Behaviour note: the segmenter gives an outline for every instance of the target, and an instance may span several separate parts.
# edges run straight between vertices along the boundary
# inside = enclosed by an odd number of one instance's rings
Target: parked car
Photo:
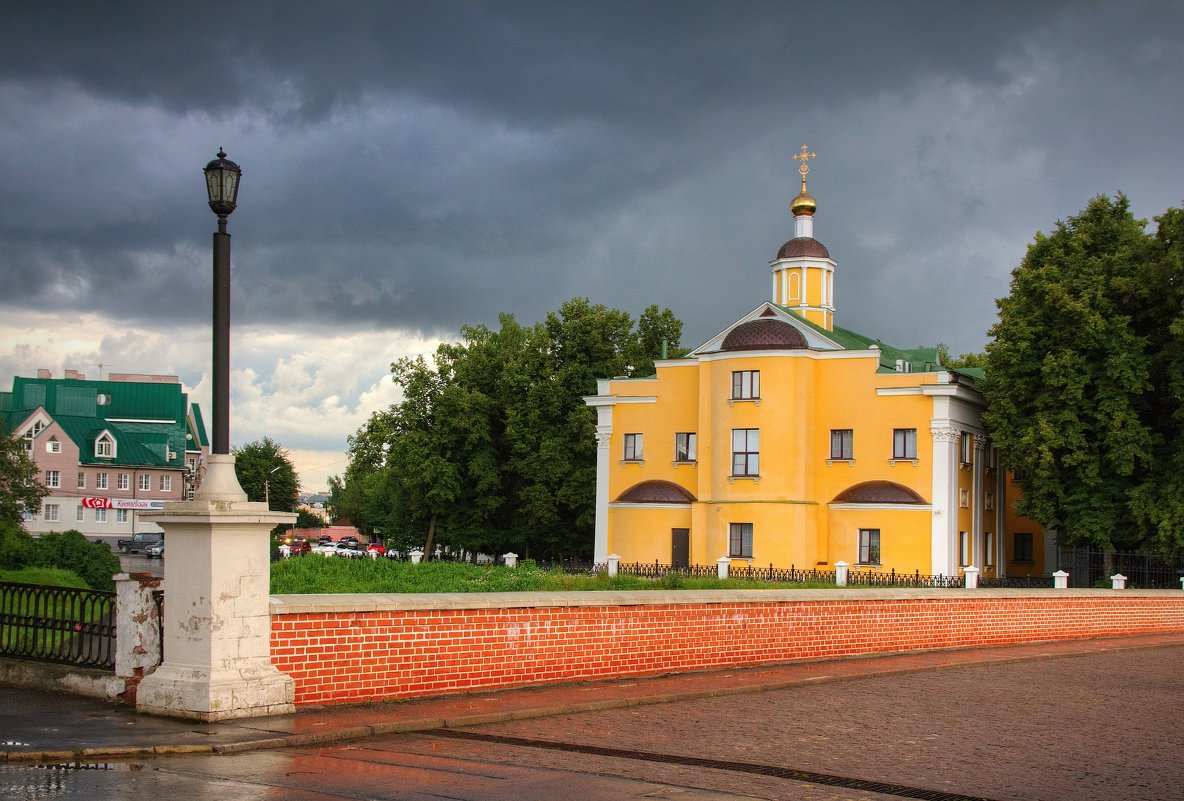
[[[332,537],[326,534],[322,534],[319,538],[319,545],[324,545],[333,543]]]
[[[343,537],[338,541],[352,544],[353,547],[357,547],[360,545],[360,541],[358,537],[351,535],[347,535]]]
[[[348,558],[364,558],[367,554],[358,548],[352,543],[338,541],[333,549],[333,555]]]
[[[379,555],[386,555],[386,549],[381,543],[371,543],[366,546],[366,553],[376,553]]]
[[[117,541],[117,547],[121,553],[138,552],[144,550],[149,546],[162,542],[163,536],[160,532],[148,533],[135,533],[130,539],[121,539]]]
[[[145,554],[147,558],[163,558],[164,550],[164,541],[162,538],[160,541],[145,548]]]
[[[290,552],[293,556],[311,553],[312,549],[312,545],[305,539],[299,539],[293,541],[289,546],[291,550]]]

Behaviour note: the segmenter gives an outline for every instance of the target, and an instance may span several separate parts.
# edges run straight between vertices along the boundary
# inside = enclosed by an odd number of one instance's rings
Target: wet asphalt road
[[[517,721],[462,730],[384,736],[337,745],[225,755],[175,756],[82,766],[0,766],[0,799],[91,799],[168,798],[204,800],[467,799],[474,801],[554,801],[558,799],[801,799],[806,800],[928,798],[940,801],[1184,799],[1184,714],[1180,709],[1184,645],[882,675],[743,695]]]

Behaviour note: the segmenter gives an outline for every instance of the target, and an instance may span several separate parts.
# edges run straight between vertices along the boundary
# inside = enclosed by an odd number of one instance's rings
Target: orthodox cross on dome
[[[806,185],[806,177],[809,171],[808,161],[813,158],[816,158],[816,154],[809,151],[807,145],[803,144],[799,153],[793,155],[792,159],[801,161],[799,172],[802,177],[802,186],[804,192]]]

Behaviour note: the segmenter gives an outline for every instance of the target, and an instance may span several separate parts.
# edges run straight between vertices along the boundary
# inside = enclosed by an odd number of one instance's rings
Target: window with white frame
[[[830,459],[835,460],[853,460],[853,429],[831,429],[831,436]]]
[[[960,462],[963,466],[972,464],[973,448],[973,435],[967,432],[963,432],[960,438]]]
[[[117,476],[117,489],[127,491],[130,486],[130,474],[126,473],[119,473]]]
[[[45,486],[48,488],[60,488],[60,471],[56,470],[47,470],[45,473]]]
[[[984,531],[984,567],[989,569],[994,567],[995,561],[995,557],[994,550],[995,546],[994,541],[994,534],[990,531]]]
[[[85,508],[80,505],[76,509],[76,522],[83,522],[85,518]]]
[[[26,451],[32,452],[33,448],[33,441],[45,427],[45,423],[38,418],[24,434]]]
[[[147,491],[151,489],[151,476],[148,474],[142,474],[138,476],[138,490]]]
[[[85,472],[77,472],[77,488],[82,489],[86,489],[86,476]]]
[[[729,558],[753,558],[753,523],[729,523]]]
[[[160,476],[159,485],[159,489],[164,492],[171,491],[172,476],[168,474],[164,474]]]
[[[915,428],[911,429],[898,428],[894,429],[893,438],[893,454],[892,458],[895,460],[917,460],[917,432]]]
[[[44,519],[48,522],[57,522],[59,519],[60,508],[59,504],[45,504],[44,509]]]
[[[732,399],[760,399],[760,372],[756,370],[749,370],[745,371],[732,371]]]
[[[51,454],[56,454],[61,453],[61,442],[55,438],[57,437],[52,437],[47,441],[46,448],[47,452]]]
[[[641,461],[643,458],[643,435],[639,433],[629,433],[624,435],[624,448],[623,459],[626,461]]]
[[[759,476],[759,429],[732,429],[732,476]]]
[[[959,531],[959,565],[965,567],[971,565],[971,544],[970,533],[966,531]]]
[[[880,565],[880,529],[863,528],[859,530],[859,544],[858,563],[868,565]]]
[[[116,512],[115,523],[126,523],[128,520],[128,510],[124,509],[117,509]]]
[[[96,474],[96,481],[95,483],[96,489],[104,490],[108,489],[108,473],[104,472],[101,472]]]
[[[690,432],[676,433],[675,454],[675,462],[695,462],[697,459],[697,437],[696,433]]]
[[[101,458],[113,458],[115,448],[113,439],[108,433],[103,433],[95,442],[95,456]]]
[[[103,524],[107,523],[107,509],[95,509],[95,523],[99,524]]]

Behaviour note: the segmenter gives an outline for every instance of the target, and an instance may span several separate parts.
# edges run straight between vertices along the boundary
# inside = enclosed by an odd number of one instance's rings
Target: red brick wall
[[[1047,591],[1030,593],[954,590],[924,598],[885,591],[833,591],[825,599],[773,600],[673,603],[669,595],[646,604],[569,605],[570,595],[550,606],[489,607],[491,595],[467,608],[452,602],[439,609],[405,601],[375,602],[370,609],[351,600],[352,611],[284,611],[325,608],[326,597],[302,604],[299,595],[273,598],[271,646],[274,665],[295,679],[297,704],[331,704],[501,688],[518,685],[644,675],[884,652],[1184,631],[1184,593]]]

